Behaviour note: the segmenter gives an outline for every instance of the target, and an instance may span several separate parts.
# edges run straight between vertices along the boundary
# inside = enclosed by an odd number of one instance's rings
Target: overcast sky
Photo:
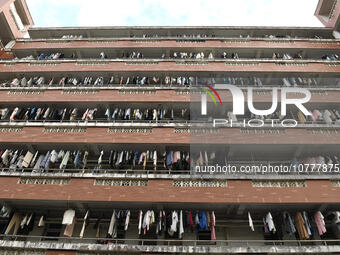
[[[27,0],[28,4],[36,26],[113,26],[117,25],[140,26],[181,26],[179,25],[187,26],[191,25],[204,26],[289,26],[312,27],[323,26],[314,15],[318,0],[119,0]]]

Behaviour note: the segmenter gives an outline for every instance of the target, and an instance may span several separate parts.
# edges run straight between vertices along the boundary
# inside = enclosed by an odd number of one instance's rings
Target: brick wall
[[[76,252],[74,251],[48,251],[50,250],[46,251],[46,255],[76,255]]]
[[[61,90],[48,90],[42,91],[38,94],[32,94],[24,95],[8,93],[8,90],[0,90],[0,94],[1,102],[5,103],[8,102],[30,102],[32,105],[35,102],[46,102],[50,103],[59,102],[115,102],[141,102],[145,103],[176,102],[185,102],[189,103],[195,101],[200,102],[202,96],[198,95],[179,94],[174,90],[159,90],[155,91],[155,94],[122,94],[117,90],[99,90],[95,93],[83,94],[63,94]],[[339,103],[340,91],[331,91],[324,94],[313,94],[310,101],[312,103]],[[272,102],[272,95],[268,94],[263,95],[259,94],[258,95],[254,89],[253,96],[253,100],[256,102]],[[218,90],[220,96],[223,103],[232,102],[231,92]],[[244,90],[244,97],[247,101],[247,94]],[[278,93],[279,102],[281,99],[280,93]],[[213,102],[209,96],[207,101]],[[292,98],[299,98],[295,94]],[[9,90],[14,92],[16,90]]]
[[[238,128],[222,128],[215,134],[205,134],[175,133],[174,128],[153,128],[152,133],[129,133],[125,132],[109,133],[108,128],[90,127],[84,132],[69,133],[65,132],[44,132],[44,127],[25,127],[19,132],[0,132],[0,143],[7,143],[15,142],[26,143],[107,143],[128,143],[133,144],[137,143],[176,144],[267,144],[339,144],[340,138],[340,133],[323,133],[314,134],[307,129],[301,128],[289,128],[285,129],[285,133],[244,133]]]
[[[173,187],[173,180],[149,180],[147,186],[100,186],[94,185],[94,179],[72,178],[69,185],[48,185],[18,184],[18,177],[1,177],[0,182],[1,191],[0,199],[10,199],[45,200],[96,201],[107,202],[111,201],[126,202],[161,202],[165,203],[169,202],[188,203],[296,203],[340,203],[340,187],[333,187],[329,180],[306,180],[306,187],[272,188],[261,188],[252,186],[252,181],[248,180],[227,180],[227,187]]]
[[[173,71],[202,72],[272,72],[314,73],[340,73],[340,65],[329,65],[322,63],[308,63],[304,65],[297,65],[293,64],[283,65],[279,65],[275,63],[263,62],[255,64],[244,65],[240,62],[227,65],[224,61],[216,62],[208,62],[202,65],[198,64],[189,65],[181,64],[177,64],[174,62],[160,62],[157,64],[127,64],[131,61],[125,62],[94,62],[97,64],[78,64],[74,62],[69,62],[51,63],[37,62],[36,64],[28,63],[16,63],[13,65],[0,64],[1,72],[15,73],[34,72],[42,73],[40,74],[55,72],[64,72],[66,76],[75,72],[84,72],[99,71],[103,72],[126,71],[136,71],[140,72],[147,71],[165,71],[169,72]],[[136,62],[144,62],[139,60]]]

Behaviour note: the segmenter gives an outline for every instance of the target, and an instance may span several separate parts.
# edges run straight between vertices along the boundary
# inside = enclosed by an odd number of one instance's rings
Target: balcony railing
[[[293,64],[302,65],[311,63],[315,63],[331,65],[340,65],[340,60],[336,60],[310,59],[290,59],[292,60],[284,59],[260,58],[246,58],[230,59],[215,58],[211,59],[205,58],[206,59],[176,58],[168,58],[146,57],[141,59],[129,58],[110,58],[106,59],[92,58],[77,58],[79,59],[66,58],[55,60],[37,60],[36,58],[30,59],[20,59],[4,60],[0,60],[0,63],[7,64],[23,63],[38,64],[52,64],[73,63],[90,65],[93,64],[108,64],[112,62],[140,63],[141,64],[148,63],[152,64],[153,63],[157,64],[160,62],[168,62],[179,63],[194,62],[198,64],[203,63],[216,63],[214,62],[239,65],[246,64],[272,63],[281,64]]]
[[[74,41],[103,42],[111,43],[118,41],[134,41],[143,42],[173,40],[180,42],[184,41],[189,42],[223,41],[227,40],[231,42],[244,42],[259,41],[274,42],[279,41],[288,43],[298,41],[296,42],[302,41],[324,43],[336,43],[340,41],[339,39],[332,38],[330,39],[321,39],[304,37],[298,38],[291,37],[289,38],[281,38],[273,37],[275,38],[253,37],[199,37],[195,38],[191,37],[182,37],[162,36],[157,37],[146,38],[140,37],[101,37],[89,38],[85,37],[81,38],[51,38],[29,39],[16,39],[17,42],[31,43],[36,42],[70,42]]]
[[[56,237],[40,236],[26,236],[20,235],[12,236],[0,235],[0,247],[5,248],[45,249],[64,250],[91,251],[117,251],[134,252],[135,251],[185,253],[224,253],[289,253],[302,254],[309,253],[313,254],[320,253],[325,253],[340,252],[340,240],[256,240],[217,240],[213,241],[207,240],[185,240],[153,239],[119,239],[97,238]]]
[[[233,121],[232,125],[222,122],[216,122],[214,127],[214,121],[196,120],[179,120],[181,119],[173,120],[108,120],[104,118],[99,118],[95,120],[43,120],[16,120],[12,121],[6,120],[0,120],[0,127],[184,127],[188,128],[188,134],[190,130],[195,131],[198,129],[211,128],[242,128],[250,128],[247,124],[248,119],[245,119],[245,124],[242,119],[238,121]],[[253,119],[251,125],[252,123],[254,129],[269,129],[267,128],[286,129],[298,128],[303,129],[326,129],[329,131],[340,132],[340,122],[333,121],[333,123],[329,124],[322,121],[312,121],[300,122],[296,120],[297,125],[295,126],[288,127],[288,125],[293,125],[291,119],[287,120],[286,126],[281,125],[281,120],[277,119],[265,119],[262,126],[254,127],[260,123],[255,123]]]
[[[294,180],[317,179],[339,179],[340,173],[337,168],[329,169],[320,171],[314,170],[309,170],[306,168],[301,168],[294,170],[290,162],[284,161],[259,161],[255,162],[247,161],[230,161],[229,165],[234,167],[232,171],[221,172],[216,171],[212,173],[208,172],[199,172],[194,169],[178,170],[156,168],[156,170],[148,168],[144,169],[132,169],[127,167],[123,169],[114,168],[108,168],[104,166],[100,169],[96,170],[89,168],[70,168],[68,167],[64,169],[54,168],[47,170],[28,168],[0,168],[0,176],[47,178],[57,177],[64,178],[113,178],[144,179],[229,179],[235,179],[266,180],[270,179],[277,180]],[[265,166],[270,166],[282,165],[291,169],[287,172],[273,171],[275,170],[260,171]],[[254,170],[241,170],[241,166],[248,166]]]

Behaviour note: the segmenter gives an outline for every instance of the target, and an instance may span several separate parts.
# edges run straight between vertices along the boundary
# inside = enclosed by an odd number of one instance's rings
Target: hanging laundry
[[[75,216],[75,210],[69,209],[65,211],[64,214],[62,222],[63,225],[68,225],[72,224],[73,220],[73,219]]]
[[[38,227],[44,227],[45,225],[45,217],[43,216],[41,216],[38,224]]]
[[[128,230],[129,223],[130,219],[130,212],[128,209],[126,212],[126,218],[124,228],[125,231]]]
[[[72,236],[76,222],[76,217],[74,216],[72,220],[72,223],[67,225],[66,226],[64,232],[64,236],[68,237],[72,237]]]
[[[296,229],[293,223],[293,221],[289,213],[287,212],[283,212],[283,220],[285,227],[286,234],[287,233],[291,235],[295,233],[296,233]]]
[[[141,209],[139,212],[139,218],[138,216],[139,224],[138,223],[139,236],[141,233],[142,227],[143,217],[143,213]]]
[[[179,224],[179,238],[181,239],[183,236],[184,231],[183,222],[183,212],[181,209],[180,213]]]
[[[169,229],[168,230],[168,234],[171,236],[173,236],[176,231],[177,233],[177,224],[179,220],[178,213],[175,211],[173,211],[171,215],[172,223]]]
[[[80,234],[80,238],[83,238],[86,226],[88,225],[89,211],[88,209],[83,219],[84,220],[83,223],[82,228]]]
[[[208,230],[208,226],[207,222],[206,213],[204,211],[200,211],[198,212],[199,226],[199,230]]]
[[[22,217],[19,213],[14,213],[9,223],[8,224],[6,229],[4,233],[5,235],[9,235],[12,229],[13,229],[12,235],[16,235],[18,231],[23,218]]]
[[[253,223],[250,212],[248,212],[248,216],[249,226],[253,232],[254,230],[255,232]]]
[[[305,227],[309,236],[312,236],[314,231],[313,232],[312,224],[310,222],[308,215],[306,211],[303,211],[302,214],[305,224]]]
[[[116,211],[114,210],[111,218],[108,231],[108,235],[112,238],[116,238],[117,236],[117,232],[116,215]]]
[[[270,212],[268,212],[266,216],[265,220],[268,225],[269,232],[270,231],[272,231],[274,234],[276,231],[274,223],[272,216]]]
[[[299,237],[301,240],[305,240],[309,239],[309,236],[307,231],[305,227],[305,223],[303,218],[301,212],[298,212],[295,217],[295,224]]]
[[[320,211],[317,211],[314,216],[314,219],[317,226],[318,230],[320,236],[326,233],[326,229],[325,224],[324,217]]]
[[[210,220],[210,224],[211,236],[211,240],[214,241],[216,240],[215,225],[216,220],[214,211],[212,211],[210,217],[211,217]]]

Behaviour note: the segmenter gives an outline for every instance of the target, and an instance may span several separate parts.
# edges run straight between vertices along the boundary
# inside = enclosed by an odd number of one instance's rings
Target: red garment
[[[190,210],[189,213],[189,222],[190,228],[193,233],[194,230],[194,223],[192,218],[192,214]]]

